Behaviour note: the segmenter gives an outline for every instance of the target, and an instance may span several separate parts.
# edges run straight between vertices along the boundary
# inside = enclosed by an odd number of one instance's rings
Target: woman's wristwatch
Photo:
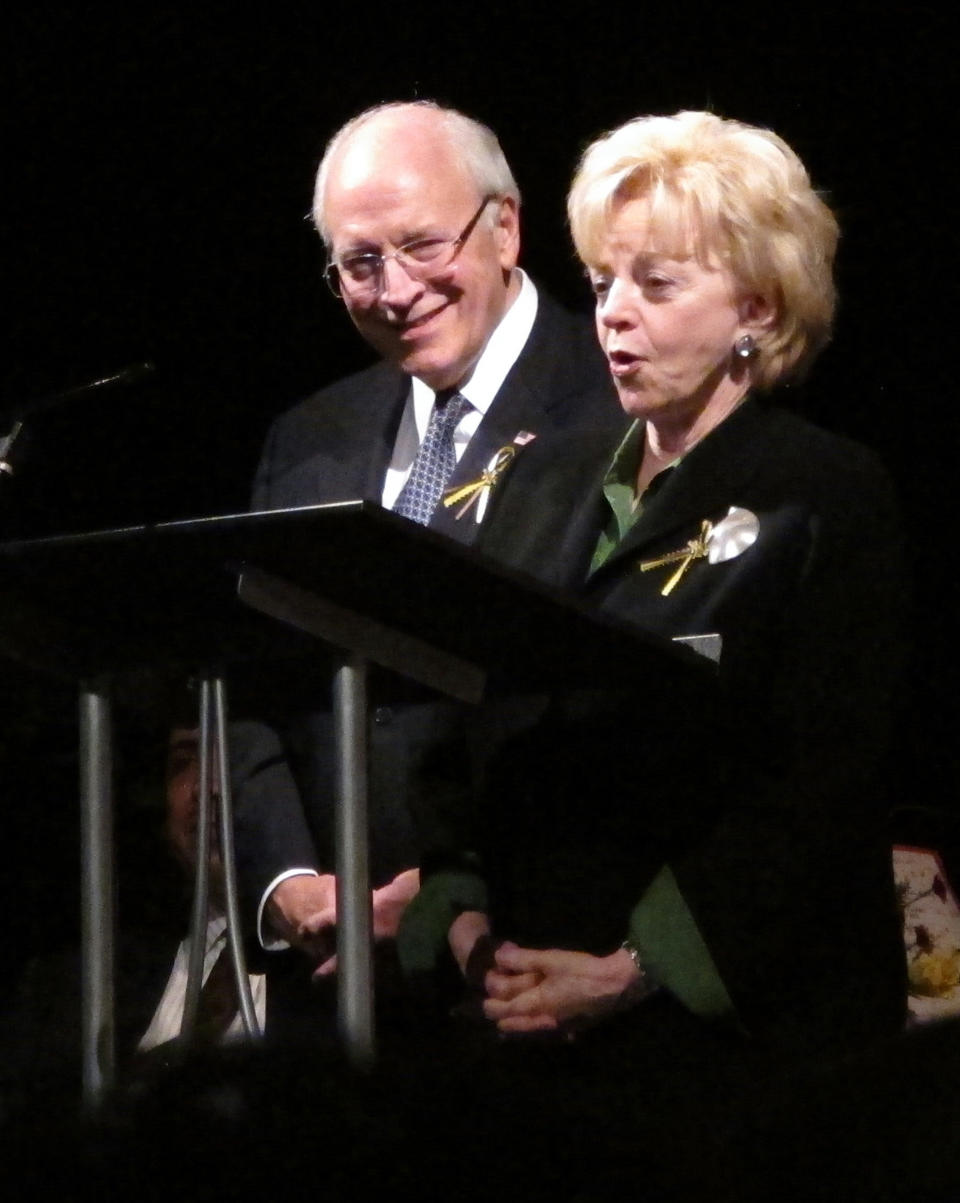
[[[645,968],[639,948],[628,938],[622,942],[620,947],[628,953],[638,975],[624,991],[621,997],[621,1003],[625,1006],[630,1006],[651,994],[658,988],[651,979],[648,970]]]

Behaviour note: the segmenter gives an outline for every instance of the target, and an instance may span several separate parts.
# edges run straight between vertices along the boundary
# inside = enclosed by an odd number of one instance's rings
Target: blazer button
[[[389,707],[377,707],[374,712],[374,724],[381,726],[389,725],[393,719],[393,710]]]

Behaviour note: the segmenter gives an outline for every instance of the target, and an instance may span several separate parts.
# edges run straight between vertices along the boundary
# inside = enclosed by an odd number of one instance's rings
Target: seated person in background
[[[244,1030],[227,944],[223,868],[220,856],[216,805],[211,806],[209,902],[203,980],[193,1044],[203,1045],[243,1036]],[[197,730],[178,726],[171,732],[166,768],[166,838],[179,864],[192,881],[196,866],[197,829],[199,806],[199,750]],[[188,934],[176,950],[170,975],[152,1019],[136,1047],[141,1053],[179,1037],[184,1010],[191,942]],[[262,1031],[266,1016],[266,978],[261,974],[250,974],[251,992],[259,1026]]]
[[[884,826],[880,773],[896,666],[901,588],[899,529],[888,479],[871,452],[767,404],[759,395],[804,371],[828,339],[834,306],[832,270],[838,225],[793,151],[774,133],[702,112],[634,119],[590,146],[568,197],[572,233],[596,297],[596,329],[630,427],[625,437],[544,438],[521,450],[493,502],[481,549],[541,580],[576,590],[598,610],[665,636],[721,634],[719,716],[705,725],[669,704],[667,681],[647,680],[590,708],[556,698],[552,715],[495,763],[470,859],[438,863],[403,922],[400,952],[444,926],[457,963],[482,991],[484,1012],[504,1033],[575,1029],[635,1003],[635,1026],[678,1001],[688,1014],[728,1019],[780,1048],[845,1045],[903,1025],[903,961]]]
[[[180,1031],[187,979],[190,909],[196,847],[199,772],[197,732],[186,726],[174,727],[166,744],[166,780],[160,789],[160,765],[166,742],[166,716],[137,731],[143,762],[122,780],[117,818],[117,863],[118,923],[114,973],[117,1065],[125,1076],[165,1065]],[[0,1016],[0,1119],[29,1105],[42,1109],[53,1098],[74,1104],[80,1089],[81,1016],[81,956],[75,937],[63,946],[43,949],[28,963]],[[205,979],[209,984],[201,996],[194,1047],[207,1047],[243,1033],[228,958],[219,954],[226,944],[222,902],[223,881],[216,836],[212,831],[212,857]],[[302,965],[290,955],[279,959],[270,984],[270,1007],[266,1009],[267,979],[251,973],[250,981],[259,1022],[270,1036],[273,1027],[300,1037],[298,1008],[304,988],[293,978]]]

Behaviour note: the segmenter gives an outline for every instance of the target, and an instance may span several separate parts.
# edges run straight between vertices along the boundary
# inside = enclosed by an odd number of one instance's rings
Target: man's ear
[[[511,271],[517,264],[520,248],[520,232],[519,209],[517,202],[513,198],[505,197],[499,201],[499,209],[494,230],[500,265],[506,271]]]

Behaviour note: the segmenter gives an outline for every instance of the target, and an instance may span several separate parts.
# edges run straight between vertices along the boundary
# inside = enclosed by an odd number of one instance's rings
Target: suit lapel
[[[539,436],[558,429],[560,424],[554,415],[568,401],[572,381],[581,381],[580,344],[573,345],[568,316],[540,291],[537,316],[526,344],[505,379],[451,477],[449,488],[478,479],[501,448],[512,444],[521,431]],[[431,522],[431,527],[463,542],[473,543],[480,528],[471,510],[457,521],[454,510],[441,505]],[[611,400],[610,423],[613,427],[620,416],[616,406]]]
[[[485,522],[481,550],[497,559],[558,587],[577,588],[583,584],[604,518],[605,501],[600,488],[619,436],[603,432],[565,432],[559,437],[546,436],[520,452],[492,499],[489,516]]]
[[[452,488],[480,478],[500,448],[511,445],[519,431],[541,432],[545,412],[542,399],[531,391],[519,368],[525,352],[521,352],[521,357],[507,376],[474,435],[470,440],[447,486]],[[473,543],[479,528],[474,510],[469,511],[460,519],[456,519],[456,507],[446,507],[441,502],[430,523],[430,527],[462,542]]]

